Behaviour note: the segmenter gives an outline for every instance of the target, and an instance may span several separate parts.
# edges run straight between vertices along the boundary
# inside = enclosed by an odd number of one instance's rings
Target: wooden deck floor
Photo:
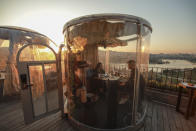
[[[13,102],[5,103],[1,103],[0,106],[0,131],[31,131],[29,130],[36,131],[74,131],[74,130],[66,120],[61,119],[60,114],[60,112],[49,116],[35,122],[31,124],[27,125],[24,124],[23,113],[22,114],[21,103],[18,101],[11,101]],[[145,127],[140,131],[196,131],[196,117],[192,117],[188,120],[185,119],[183,115],[176,112],[175,109],[169,106],[157,103],[158,102],[150,101],[147,116],[145,123]]]

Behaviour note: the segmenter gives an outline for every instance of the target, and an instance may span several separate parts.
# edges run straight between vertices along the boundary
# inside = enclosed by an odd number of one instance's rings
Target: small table
[[[188,83],[182,82],[181,84],[180,82],[179,92],[177,101],[176,110],[176,111],[180,112],[180,109],[179,111],[181,101],[182,89],[184,87],[188,89],[189,90],[190,90],[189,98],[188,103],[187,110],[186,108],[185,118],[188,119],[190,114],[190,112],[192,108],[193,96],[194,92],[196,89],[196,85],[189,85]]]

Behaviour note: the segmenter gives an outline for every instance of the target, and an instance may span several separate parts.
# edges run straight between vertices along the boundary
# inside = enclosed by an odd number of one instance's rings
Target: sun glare
[[[145,50],[145,46],[142,46],[142,47],[141,51],[144,52]]]
[[[65,14],[60,14],[56,12],[50,11],[36,11],[38,12],[29,13],[29,12],[18,18],[17,19],[13,24],[19,26],[24,27],[35,30],[36,31],[45,35],[55,42],[58,46],[64,41],[64,37],[62,33],[62,30],[64,25],[68,20],[72,18],[72,16],[64,15]]]

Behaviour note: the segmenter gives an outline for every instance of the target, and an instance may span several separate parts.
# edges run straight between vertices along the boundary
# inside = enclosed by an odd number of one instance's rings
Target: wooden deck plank
[[[17,128],[23,125],[26,126],[24,124],[24,120],[20,118],[24,118],[23,117],[22,113],[15,114],[15,116],[13,119],[9,119],[6,124],[5,122],[4,125],[6,125],[11,128],[9,129],[12,130],[19,129]]]
[[[10,120],[5,118],[15,119],[15,118],[20,116],[17,116],[21,114],[20,113],[18,110],[16,110],[9,113],[3,114],[2,114],[0,118],[0,121],[5,122],[7,122],[7,120]]]
[[[181,122],[181,126],[182,124],[183,131],[190,131],[191,130],[189,126],[187,124],[188,121],[185,119],[184,115],[183,115],[179,113],[175,113],[177,117],[177,120],[178,118]]]
[[[33,123],[26,126],[21,130],[25,130],[23,131],[27,130],[31,130],[31,129],[35,130],[39,129],[43,127],[47,127],[47,124],[50,124],[50,122],[54,122],[56,119],[60,118],[59,113],[55,113],[57,114],[53,114],[49,116],[39,120]]]
[[[45,130],[52,131],[57,130],[55,129],[61,125],[59,123],[63,122],[62,119],[57,119],[59,120],[55,120],[52,124],[53,126],[52,127],[50,126],[45,127],[41,130]]]
[[[148,103],[147,114],[145,122],[145,126],[144,124],[145,128],[145,131],[152,131],[152,103],[150,102]]]
[[[194,122],[193,121],[190,117],[187,123],[188,127],[189,125],[190,131],[196,131],[196,123]],[[184,118],[185,120],[185,117]],[[187,121],[187,120],[186,119],[186,121]]]
[[[152,131],[158,131],[157,124],[157,106],[158,105],[154,104],[154,102],[152,102],[152,108],[153,112],[152,117]]]
[[[55,124],[54,128],[51,129],[51,131],[55,131],[53,130],[58,131],[67,130],[70,126],[67,122],[67,121],[62,120],[64,121],[60,120]],[[68,124],[65,124],[66,123]]]
[[[178,117],[178,115],[180,114],[176,113],[175,109],[171,109],[171,111],[175,124],[176,127],[178,131],[183,131],[183,129],[181,121]]]
[[[2,115],[9,114],[9,113],[18,109],[21,109],[22,107],[20,103],[18,102],[14,102],[11,104],[8,103],[8,105],[4,105],[6,106],[0,108],[0,117]]]
[[[163,122],[165,131],[171,131],[168,120],[167,111],[166,107],[165,106],[161,107],[163,108],[162,112],[163,110]]]
[[[167,115],[168,119],[170,128],[171,131],[177,131],[177,130],[174,119],[173,118],[173,117],[170,107],[167,107],[166,105]]]
[[[15,110],[7,114],[1,115],[0,119],[1,123],[1,125],[3,125],[5,127],[10,129],[11,130],[18,130],[16,129],[24,123],[23,116],[23,114],[21,110],[17,109],[15,109]]]
[[[49,121],[46,122],[48,123],[45,123],[38,129],[43,130],[47,129],[45,130],[50,129],[56,129],[54,128],[58,127],[59,123],[63,121],[60,116],[58,117],[54,118],[56,119],[52,119]]]
[[[150,120],[152,119],[147,116],[147,118],[146,118],[144,127],[145,131],[151,131],[151,126],[152,122],[151,124],[152,121]]]
[[[191,123],[195,123],[193,124],[195,128],[193,129],[196,129],[196,115],[192,117],[189,117],[189,121],[190,119]]]
[[[157,108],[157,126],[159,131],[165,131],[164,127],[163,118],[162,109],[162,105],[158,105]]]
[[[70,126],[69,122],[61,118],[61,113],[59,112],[46,117],[34,122],[31,124],[25,125],[24,122],[23,113],[21,107],[21,103],[17,102],[12,102],[7,104],[3,103],[3,106],[0,103],[0,107],[4,108],[0,108],[0,131],[35,131],[39,130],[46,131],[74,131],[74,127]],[[195,131],[196,129],[196,116],[192,117],[188,120],[185,119],[183,115],[175,111],[175,109],[165,105],[154,102],[148,102],[147,116],[145,122],[145,126],[139,131]]]

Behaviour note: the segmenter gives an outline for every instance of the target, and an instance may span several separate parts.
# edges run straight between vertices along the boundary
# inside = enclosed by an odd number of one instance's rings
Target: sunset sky
[[[37,31],[46,35],[58,44],[62,42],[64,38],[62,32],[64,24],[68,21],[74,18],[85,15],[101,13],[117,13],[128,14],[137,16],[142,17],[146,19],[152,24],[153,30],[151,41],[151,53],[196,53],[196,0],[135,0],[137,1],[129,0],[64,0],[34,0],[30,1],[26,0],[0,0],[0,25],[8,25],[26,27]]]

